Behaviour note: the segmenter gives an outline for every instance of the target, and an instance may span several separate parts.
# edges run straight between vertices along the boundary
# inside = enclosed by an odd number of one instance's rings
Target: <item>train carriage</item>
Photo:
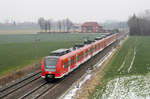
[[[52,80],[56,78],[61,78],[68,74],[75,69],[81,64],[83,63],[98,53],[106,47],[108,46],[117,40],[117,35],[119,34],[111,34],[113,35],[108,35],[108,36],[102,39],[100,37],[100,40],[94,40],[96,41],[89,44],[84,45],[86,46],[80,46],[80,47],[75,49],[75,50],[70,51],[69,49],[60,49],[56,51],[52,51],[54,52],[50,54],[50,55],[43,58],[41,64],[41,72],[42,70],[41,76],[47,80]]]

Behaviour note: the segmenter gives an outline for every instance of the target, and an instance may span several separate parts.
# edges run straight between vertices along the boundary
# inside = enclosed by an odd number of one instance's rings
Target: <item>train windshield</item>
[[[50,71],[55,71],[56,69],[57,62],[57,58],[46,58],[45,61],[45,69],[48,69]]]

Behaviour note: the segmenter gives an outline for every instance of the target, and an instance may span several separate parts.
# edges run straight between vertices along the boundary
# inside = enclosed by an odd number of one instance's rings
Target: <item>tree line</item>
[[[41,17],[41,18],[38,19],[38,23],[40,27],[42,33],[43,32],[69,32],[73,24],[73,22],[71,20],[67,19],[60,20],[56,21],[54,21],[51,19],[49,19],[47,20]]]
[[[133,16],[129,18],[128,23],[129,28],[130,32],[130,35],[150,35],[150,11],[145,11],[145,13],[142,13],[144,14],[138,16],[134,14]]]

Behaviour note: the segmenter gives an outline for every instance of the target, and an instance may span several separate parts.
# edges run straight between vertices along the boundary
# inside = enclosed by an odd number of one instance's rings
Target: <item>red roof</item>
[[[82,24],[82,26],[101,26],[96,22],[84,22],[86,23]]]

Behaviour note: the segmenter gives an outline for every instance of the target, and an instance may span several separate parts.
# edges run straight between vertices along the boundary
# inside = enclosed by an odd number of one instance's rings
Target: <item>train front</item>
[[[41,65],[41,69],[42,73],[41,74],[42,78],[45,78],[47,81],[54,80],[56,75],[57,75],[56,70],[58,62],[58,56],[47,56],[42,60]]]

